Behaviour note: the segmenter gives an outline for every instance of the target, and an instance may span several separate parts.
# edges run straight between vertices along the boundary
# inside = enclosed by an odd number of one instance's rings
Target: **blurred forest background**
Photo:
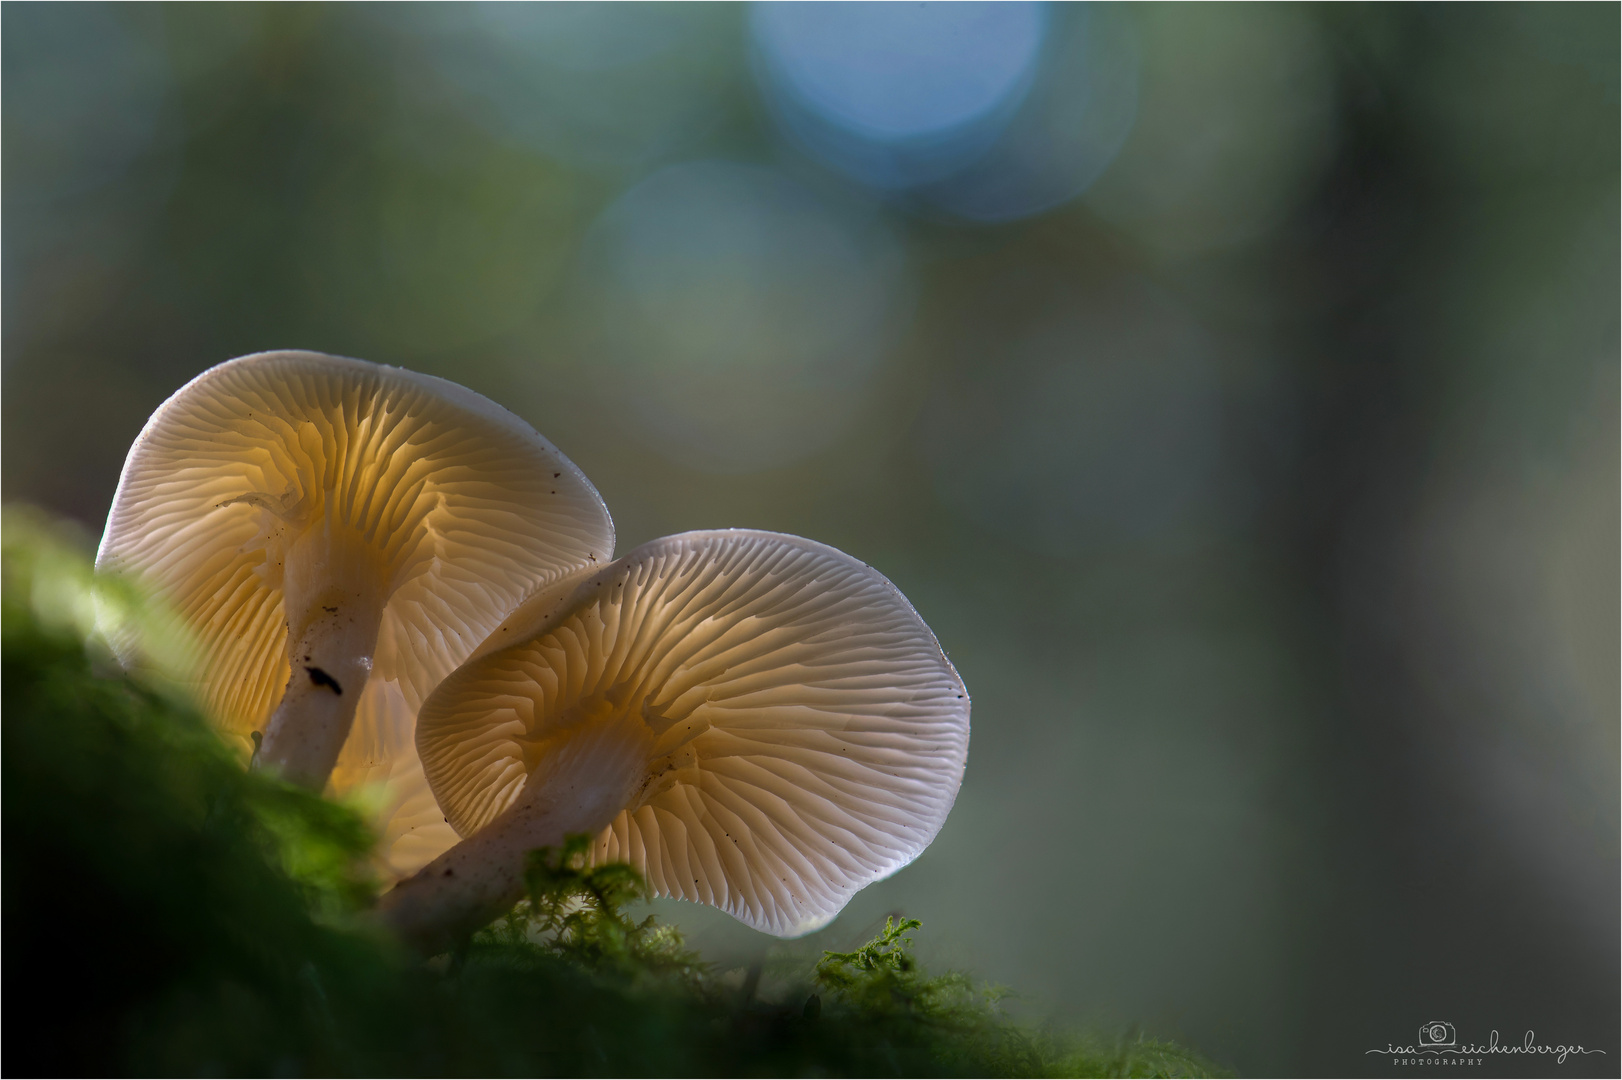
[[[974,696],[973,743],[961,799],[938,840],[912,867],[864,892],[812,946],[848,948],[898,910],[923,919],[925,959],[1012,985],[1027,1016],[1147,1026],[1253,1074],[1383,1072],[1376,1050],[1442,1018],[1464,1038],[1580,1042],[1606,1051],[1560,1071],[1615,1071],[1618,1051],[1619,8],[1614,4],[1411,7],[980,5],[4,5],[3,486],[6,500],[36,502],[99,533],[125,452],[150,411],[195,373],[236,354],[297,346],[444,375],[517,411],[582,467],[615,515],[622,549],[682,529],[745,526],[804,534],[854,553],[894,579],[936,631]],[[720,961],[761,955],[771,942],[707,909],[663,903],[699,948]]]

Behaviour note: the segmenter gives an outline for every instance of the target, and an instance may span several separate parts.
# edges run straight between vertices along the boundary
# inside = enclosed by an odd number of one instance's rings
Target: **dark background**
[[[925,958],[1012,986],[1025,1015],[1179,1035],[1245,1073],[1394,1071],[1374,1049],[1413,1044],[1422,1021],[1449,1020],[1463,1039],[1581,1043],[1605,1054],[1481,1069],[1614,1075],[1618,1067],[1618,6],[1011,8],[968,32],[937,8],[872,10],[872,32],[744,7],[126,6],[4,4],[4,498],[36,502],[99,531],[127,447],[154,406],[204,367],[249,351],[300,346],[407,366],[468,384],[527,418],[585,469],[615,514],[622,549],[680,529],[743,526],[797,532],[844,548],[892,577],[935,629],[975,697],[971,762],[953,817],[917,864],[864,892],[814,946],[863,939],[892,909],[923,917]],[[770,942],[705,909],[660,905],[723,964],[760,954]],[[929,127],[953,101],[985,104],[957,126]],[[922,64],[903,94],[883,81]]]

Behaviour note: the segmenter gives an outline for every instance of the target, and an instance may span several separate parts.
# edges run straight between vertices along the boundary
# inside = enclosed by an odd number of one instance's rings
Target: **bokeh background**
[[[513,409],[562,447],[601,489],[624,549],[680,529],[745,526],[804,534],[848,550],[893,578],[936,631],[974,695],[972,752],[960,800],[939,839],[912,867],[865,892],[807,947],[845,947],[897,909],[925,920],[924,956],[1012,986],[1025,1016],[1179,1035],[1245,1073],[1390,1072],[1375,1048],[1412,1043],[1421,1021],[1604,1049],[1558,1070],[1614,1073],[1618,1059],[1618,310],[1618,6],[1049,6],[4,5],[3,12],[3,497],[38,502],[99,532],[127,446],[155,405],[201,369],[247,351],[300,346],[401,365],[460,381]],[[764,955],[770,942],[716,914],[674,903],[660,907],[724,964]]]

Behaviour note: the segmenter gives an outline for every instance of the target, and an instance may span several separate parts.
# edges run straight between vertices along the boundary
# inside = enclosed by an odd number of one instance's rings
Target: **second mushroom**
[[[786,535],[729,529],[682,534],[648,543],[609,566],[539,592],[425,700],[418,719],[417,744],[434,795],[463,840],[383,897],[381,918],[425,954],[442,951],[522,898],[526,852],[578,833],[595,834],[595,861],[628,860],[659,894],[714,904],[755,928],[781,936],[802,935],[830,921],[857,890],[907,864],[932,841],[955,799],[966,760],[969,727],[968,693],[927,626],[900,592],[874,569],[828,546]]]

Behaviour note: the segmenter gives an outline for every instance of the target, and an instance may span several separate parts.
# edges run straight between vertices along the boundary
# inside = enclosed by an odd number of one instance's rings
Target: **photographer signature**
[[[1503,1043],[1498,1031],[1494,1028],[1486,1044],[1462,1043],[1457,1042],[1451,1023],[1433,1021],[1421,1026],[1419,1044],[1400,1046],[1388,1044],[1387,1048],[1369,1050],[1364,1053],[1398,1056],[1447,1055],[1476,1058],[1488,1055],[1553,1055],[1557,1063],[1563,1063],[1570,1055],[1606,1054],[1603,1050],[1585,1048],[1579,1044],[1541,1044],[1537,1042],[1533,1031],[1529,1029],[1519,1044]]]

